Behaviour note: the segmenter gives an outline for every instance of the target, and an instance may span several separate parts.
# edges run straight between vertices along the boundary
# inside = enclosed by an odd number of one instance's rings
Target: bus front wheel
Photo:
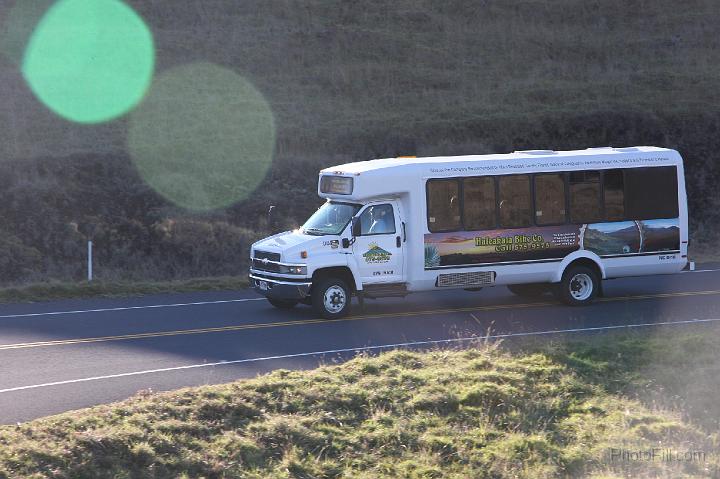
[[[351,292],[347,284],[342,280],[338,278],[329,278],[320,281],[317,285],[313,285],[312,290],[312,305],[316,313],[326,319],[336,319],[344,316],[349,312],[351,300]]]

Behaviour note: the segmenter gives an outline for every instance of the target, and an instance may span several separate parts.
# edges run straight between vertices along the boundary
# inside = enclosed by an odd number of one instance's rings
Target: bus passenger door
[[[359,216],[360,228],[360,235],[356,236],[353,248],[353,256],[356,260],[362,284],[390,283],[399,283],[404,282],[403,271],[405,240],[404,226],[396,202],[383,202],[366,206]]]

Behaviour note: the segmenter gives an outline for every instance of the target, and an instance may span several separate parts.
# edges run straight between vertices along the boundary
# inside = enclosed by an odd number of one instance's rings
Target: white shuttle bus
[[[585,305],[601,293],[603,279],[681,272],[688,263],[688,217],[682,157],[676,150],[654,147],[603,148],[572,151],[534,150],[492,155],[418,158],[401,157],[349,163],[320,171],[318,194],[327,200],[299,229],[275,235],[252,244],[250,283],[276,307],[289,308],[299,303],[310,304],[325,318],[341,317],[348,312],[353,294],[359,299],[401,296],[416,292],[458,288],[474,291],[486,286],[505,285],[515,294],[532,297],[550,290],[569,305]]]

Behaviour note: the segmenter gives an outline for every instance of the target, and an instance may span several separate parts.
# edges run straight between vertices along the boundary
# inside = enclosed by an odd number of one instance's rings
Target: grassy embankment
[[[689,259],[701,264],[704,263],[716,263],[720,262],[720,251],[716,244],[701,243],[700,245],[689,247]]]
[[[426,353],[397,351],[304,372],[278,371],[252,380],[158,394],[142,394],[122,402],[0,429],[0,477],[118,477],[373,478],[388,477],[433,478],[658,477],[712,477],[718,471],[717,430],[720,405],[715,399],[720,386],[716,336],[699,331],[668,329],[609,335],[589,341],[514,344],[510,347],[479,343],[476,348],[462,351],[439,350]],[[611,449],[646,450],[656,447],[681,452],[692,450],[705,452],[704,460],[681,462],[611,460]]]
[[[246,277],[218,277],[216,278],[202,278],[186,280],[150,282],[113,282],[101,281],[73,283],[63,282],[40,283],[10,287],[0,288],[0,303],[13,303],[82,298],[115,298],[170,293],[180,293],[204,291],[228,291],[244,289],[248,287],[248,281]]]

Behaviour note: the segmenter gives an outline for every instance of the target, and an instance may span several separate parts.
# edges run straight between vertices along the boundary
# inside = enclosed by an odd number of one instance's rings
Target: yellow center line
[[[290,321],[267,323],[259,323],[218,327],[142,333],[97,337],[21,343],[0,345],[0,351],[8,350],[81,344],[163,337],[239,331],[246,330],[263,329],[318,324],[324,324],[396,317],[406,317],[467,312],[473,312],[494,311],[508,309],[524,309],[536,307],[557,306],[558,302],[534,302],[532,303],[510,304],[415,311],[353,316],[335,319],[314,319]],[[720,290],[712,290],[709,291],[663,293],[607,298],[598,298],[597,302],[610,302],[709,295],[720,295]]]

